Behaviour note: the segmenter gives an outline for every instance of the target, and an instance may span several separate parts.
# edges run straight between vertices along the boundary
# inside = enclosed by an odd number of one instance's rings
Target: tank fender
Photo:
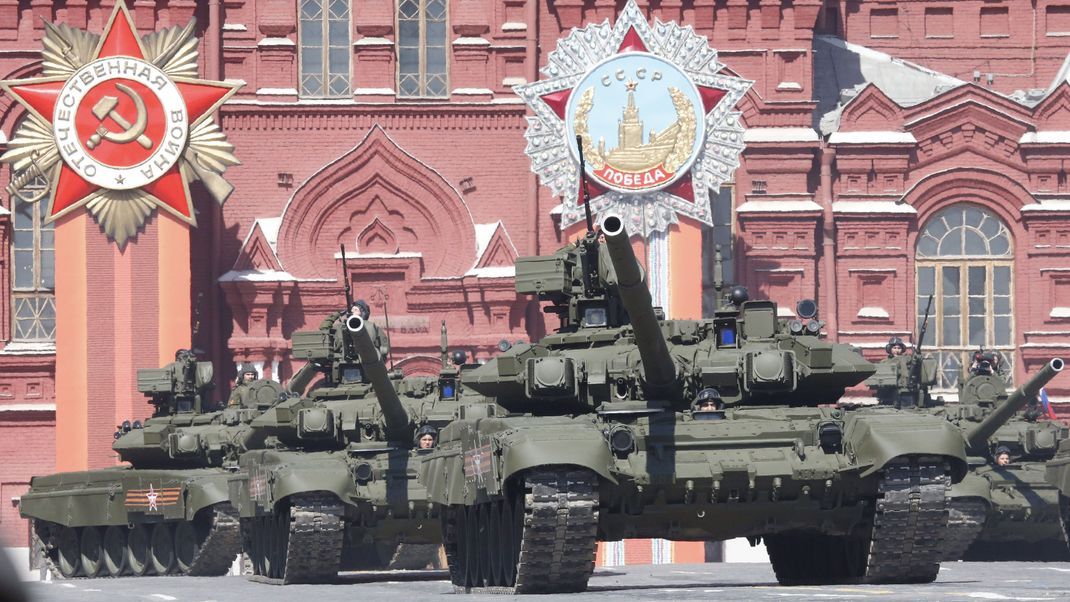
[[[991,506],[991,486],[988,480],[972,471],[969,471],[961,481],[952,485],[950,492],[951,499],[974,498],[983,500],[987,505]]]
[[[859,468],[863,468],[862,477],[869,476],[880,470],[894,458],[906,455],[943,456],[948,460],[952,470],[953,483],[960,482],[967,472],[967,462],[964,442],[959,430],[941,417],[918,414],[908,415],[901,413],[867,413],[864,409],[848,413],[844,431],[844,448]]]
[[[185,496],[185,520],[192,520],[198,511],[212,505],[229,501],[228,479],[230,475],[225,473],[216,477],[191,479],[184,484]]]
[[[611,471],[613,460],[606,438],[593,424],[576,423],[537,429],[521,429],[504,432],[496,438],[501,455],[501,478],[503,482],[522,471],[542,466],[559,465],[569,465],[589,469],[610,482],[618,483]]]
[[[320,460],[314,463],[302,463],[285,465],[274,471],[269,478],[272,504],[294,495],[315,492],[328,492],[344,501],[348,498],[347,492],[351,492],[354,487],[352,477],[347,464],[341,460]],[[256,500],[263,503],[267,500]]]
[[[1045,470],[1045,476],[1046,480],[1060,490],[1063,496],[1070,496],[1070,439],[1065,439],[1060,444],[1059,449],[1054,459],[1050,460],[1046,465]]]

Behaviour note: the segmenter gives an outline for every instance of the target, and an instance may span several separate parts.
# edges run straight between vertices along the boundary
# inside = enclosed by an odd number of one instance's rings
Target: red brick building
[[[623,3],[612,0],[226,0],[134,0],[130,4],[141,33],[198,19],[202,76],[245,83],[218,117],[242,164],[226,172],[235,190],[221,209],[195,188],[198,227],[193,231],[193,343],[220,365],[222,396],[236,361],[255,361],[268,376],[291,375],[288,338],[294,330],[312,327],[341,302],[339,243],[344,243],[358,296],[367,297],[378,319],[389,313],[395,362],[411,374],[436,370],[439,322],[445,319],[454,345],[486,358],[500,340],[530,339],[544,329],[538,306],[513,294],[512,259],[553,249],[562,241],[556,200],[532,176],[523,138],[526,110],[510,86],[536,80],[545,58],[568,29],[615,16]],[[876,359],[889,336],[909,337],[930,291],[938,297],[927,343],[945,365],[943,386],[952,387],[964,355],[980,344],[1002,351],[1019,377],[1070,346],[1070,213],[1066,159],[1070,146],[1070,0],[920,2],[821,0],[651,0],[637,2],[654,19],[677,20],[705,35],[732,73],[756,82],[741,104],[748,145],[732,185],[713,201],[715,222],[694,249],[708,267],[714,245],[721,244],[739,281],[791,308],[802,296],[818,299],[829,336],[861,346]],[[51,233],[32,204],[6,193],[0,199],[0,458],[0,536],[16,543],[26,536],[14,502],[33,476],[55,467],[54,280]],[[115,4],[108,0],[0,0],[0,79],[31,77],[39,68],[43,19],[99,31]],[[90,400],[96,425],[115,424],[147,409],[132,389],[122,399]],[[13,136],[22,110],[7,97],[0,99],[0,151]],[[132,385],[135,366],[113,366],[107,341],[92,341],[92,353]],[[93,433],[94,465],[110,464],[110,430]],[[158,309],[135,304],[131,316],[117,310],[113,319],[137,325],[137,314]],[[1065,396],[1070,383],[1060,378],[1052,390]],[[21,194],[32,199],[37,183],[30,182]],[[708,297],[711,274],[703,273],[703,289]]]

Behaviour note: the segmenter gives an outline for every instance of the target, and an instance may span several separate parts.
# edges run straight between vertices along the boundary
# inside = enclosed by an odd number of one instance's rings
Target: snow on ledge
[[[828,142],[831,144],[915,144],[918,142],[910,132],[884,131],[859,131],[857,132],[835,132],[831,134]]]
[[[821,206],[812,201],[746,201],[736,209],[736,213],[759,212],[798,212],[821,211]]]
[[[497,266],[495,267],[473,268],[466,273],[465,276],[473,276],[477,278],[515,278],[515,266]]]
[[[905,203],[899,203],[892,201],[837,201],[833,203],[833,213],[883,213],[906,214],[916,214],[917,212],[913,206]]]
[[[744,131],[743,138],[744,142],[815,142],[819,140],[818,134],[814,129],[806,127],[759,127],[755,128],[750,128]]]
[[[1070,211],[1070,199],[1049,199],[1045,200],[1040,200],[1036,203],[1026,204],[1021,207],[1020,211],[1024,212],[1039,211]]]
[[[296,45],[294,41],[288,38],[282,37],[267,37],[260,40],[257,44],[258,47],[279,46],[291,47]]]
[[[219,277],[219,282],[246,281],[257,281],[261,282],[280,281],[297,281],[297,278],[285,271],[269,270],[230,270]]]
[[[861,318],[876,319],[887,319],[891,316],[883,307],[861,307],[857,313],[857,317]]]
[[[9,343],[0,351],[0,355],[50,355],[56,353],[56,347],[54,341],[31,342],[29,341],[13,341]]]
[[[1050,318],[1059,318],[1061,319],[1070,318],[1070,307],[1053,307],[1050,312],[1049,315]]]
[[[1044,130],[1046,131],[1027,132],[1020,137],[1019,144],[1070,144],[1070,131],[1066,130]]]

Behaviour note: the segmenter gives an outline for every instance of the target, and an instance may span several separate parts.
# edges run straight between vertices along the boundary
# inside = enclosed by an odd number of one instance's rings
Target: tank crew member
[[[259,374],[256,368],[253,364],[246,362],[242,362],[235,384],[235,386],[230,395],[228,402],[228,407],[241,406],[242,395],[252,382],[259,379]]]
[[[889,340],[885,347],[886,353],[888,358],[906,355],[906,346],[903,340],[899,337],[893,336]]]
[[[1009,375],[1009,370],[1007,365],[1001,361],[1001,357],[996,353],[992,351],[987,351],[981,346],[973,355],[972,361],[969,370],[970,374],[977,375],[991,375],[998,376],[1006,380]]]
[[[434,448],[437,438],[437,432],[435,428],[429,425],[425,425],[419,429],[416,434],[416,438],[417,448],[421,450],[429,450]]]
[[[692,415],[695,420],[719,420],[724,418],[724,404],[717,390],[713,388],[704,388],[697,396],[692,406]]]
[[[364,320],[368,334],[372,340],[380,354],[380,357],[385,360],[389,355],[390,343],[385,331],[381,330],[378,325],[370,321],[370,307],[366,301],[362,299],[355,300],[350,308],[350,315],[355,316],[359,316]]]
[[[1011,463],[1010,450],[1007,446],[998,446],[994,455],[996,464],[999,466],[1006,466]]]

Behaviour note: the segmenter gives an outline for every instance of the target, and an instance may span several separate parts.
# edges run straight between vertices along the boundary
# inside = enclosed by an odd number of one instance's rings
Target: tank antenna
[[[581,135],[577,134],[576,138],[578,150],[579,164],[579,175],[582,187],[584,205],[587,229],[588,232],[593,232],[594,228],[590,204],[591,201],[585,169],[585,160],[584,160],[582,139]]]
[[[350,311],[353,305],[353,302],[348,270],[346,260],[346,253],[344,244],[340,244],[341,258],[343,270],[343,275],[344,291],[346,303],[346,312]]]
[[[383,295],[383,304],[385,328],[388,345],[388,355],[390,366],[390,371],[394,371],[393,351],[393,347],[390,343],[390,331],[388,307],[389,296],[384,290]]]
[[[449,368],[448,361],[448,342],[446,321],[442,319],[441,324],[440,347],[440,356],[442,368],[445,369]]]

